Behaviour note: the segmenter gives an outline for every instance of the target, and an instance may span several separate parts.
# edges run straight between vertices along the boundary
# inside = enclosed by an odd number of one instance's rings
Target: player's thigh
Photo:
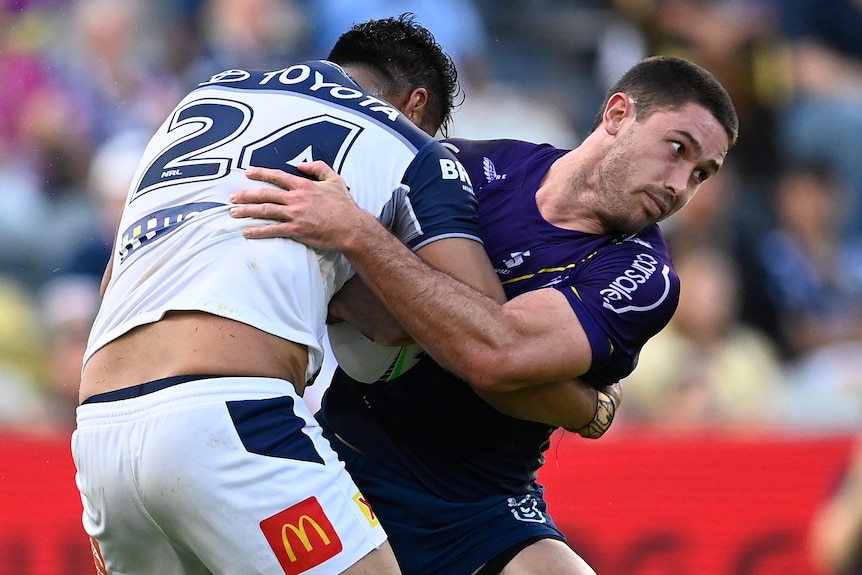
[[[506,566],[499,575],[596,575],[595,571],[565,543],[554,539],[542,539],[521,550]]]
[[[395,556],[388,541],[378,548],[372,551],[352,566],[343,572],[343,575],[401,575]]]

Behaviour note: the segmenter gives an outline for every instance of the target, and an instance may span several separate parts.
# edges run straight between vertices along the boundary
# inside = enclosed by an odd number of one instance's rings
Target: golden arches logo
[[[339,554],[343,549],[342,541],[317,499],[313,496],[261,521],[260,526],[263,533],[286,575],[297,575],[310,569]]]
[[[322,543],[327,546],[331,543],[330,539],[324,530],[317,521],[307,515],[303,515],[299,517],[296,525],[289,523],[283,524],[281,529],[282,541],[285,549],[291,562],[296,562],[297,558],[290,540],[289,531],[298,537],[306,552],[311,552],[314,548],[309,535],[308,526],[312,526]]]

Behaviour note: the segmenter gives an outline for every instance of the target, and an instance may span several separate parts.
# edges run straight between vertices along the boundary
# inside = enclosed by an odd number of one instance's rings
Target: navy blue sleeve
[[[409,209],[397,211],[399,219],[393,222],[391,227],[414,251],[431,241],[447,237],[459,237],[471,239],[481,243],[476,198],[464,167],[452,154],[437,141],[431,140],[419,152],[405,173],[403,181]],[[416,226],[416,234],[404,234],[403,230],[411,226]]]

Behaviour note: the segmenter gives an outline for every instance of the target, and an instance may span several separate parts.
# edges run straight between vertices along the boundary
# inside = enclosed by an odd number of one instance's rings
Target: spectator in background
[[[502,139],[518,139],[528,141],[547,143],[564,148],[574,148],[579,142],[571,119],[563,106],[547,89],[539,86],[530,91],[495,78],[488,63],[464,69],[460,77],[465,96],[464,102],[453,113],[453,126],[450,136],[475,140]]]
[[[128,126],[144,126],[151,132],[178,100],[174,79],[157,71],[156,53],[142,42],[148,31],[148,4],[127,0],[73,0],[40,11],[27,5],[13,18],[26,22],[11,30],[18,35],[45,39],[35,49],[42,67],[51,74],[34,85],[15,113],[17,139],[7,145],[12,159],[3,161],[14,174],[8,178],[8,194],[18,206],[27,199],[28,212],[12,213],[14,224],[4,228],[3,235],[12,236],[16,243],[3,246],[7,269],[28,287],[36,289],[51,278],[92,229],[93,206],[85,192],[87,172],[94,148]],[[15,237],[22,221],[28,229]],[[33,226],[34,221],[45,222],[44,226]]]
[[[64,91],[41,92],[40,97],[33,100],[25,120],[28,127],[27,140],[37,159],[38,165],[39,188],[43,201],[42,222],[51,222],[46,226],[35,226],[30,222],[32,236],[27,251],[34,269],[34,281],[30,283],[37,287],[49,279],[91,228],[93,207],[85,191],[87,170],[93,153],[85,128],[81,122],[77,122],[79,109],[72,105]]]
[[[792,97],[779,116],[777,138],[780,153],[789,162],[823,162],[845,181],[847,188],[846,196],[838,198],[847,214],[841,229],[848,235],[862,238],[862,171],[859,166],[862,143],[862,3],[857,0],[783,0],[777,3],[781,11],[782,31],[789,41],[792,70]]]
[[[18,145],[23,140],[23,132],[28,128],[22,118],[28,114],[27,110],[32,107],[32,100],[42,93],[59,89],[58,80],[42,53],[45,48],[43,40],[48,31],[49,23],[43,16],[26,11],[14,11],[7,7],[0,7],[0,71],[4,80],[0,85],[0,149],[4,158],[8,154],[18,157],[28,150],[21,150]]]
[[[670,54],[688,58],[711,70],[728,90],[739,112],[741,137],[737,159],[740,171],[746,178],[771,176],[770,171],[775,155],[773,141],[773,108],[786,89],[787,82],[781,54],[775,5],[780,0],[611,0],[618,13],[626,16],[640,27],[648,51],[653,54]]]
[[[296,0],[204,0],[190,13],[194,33],[199,43],[195,48],[196,52],[181,73],[186,89],[192,89],[203,78],[208,78],[214,74],[232,68],[274,69],[305,56],[302,52],[306,43],[307,25],[306,18]],[[328,53],[337,36],[325,48],[311,57],[319,58]],[[169,1],[161,12],[168,15],[176,9]]]
[[[371,19],[395,16],[404,12],[413,12],[417,21],[431,32],[446,53],[450,55],[459,72],[459,76],[465,74],[465,70],[481,62],[487,40],[487,33],[480,14],[472,0],[353,0],[348,3],[341,0],[315,0],[306,3],[310,19],[309,25],[314,35],[310,38],[311,51],[316,54],[326,54],[344,30],[351,28],[353,24]]]
[[[153,12],[152,3],[133,0],[75,0],[71,5],[71,17],[65,41],[56,43],[55,64],[64,74],[65,80],[76,100],[81,116],[86,120],[91,149],[97,147],[113,135],[129,129],[141,129],[151,132],[155,130],[184,93],[176,77],[167,72],[162,62],[158,32],[154,33]]]
[[[69,432],[75,429],[75,418],[83,359],[91,326],[97,312],[100,300],[100,278],[77,274],[65,274],[52,279],[40,290],[37,304],[44,336],[46,359],[44,373],[46,399],[51,428]]]
[[[846,240],[840,233],[850,215],[842,201],[842,182],[823,165],[797,165],[786,168],[776,182],[773,208],[776,220],[775,226],[765,234],[757,250],[762,279],[779,317],[787,356],[798,358],[833,344],[849,341],[862,342],[862,240]]]
[[[87,182],[87,191],[93,212],[92,223],[89,232],[69,255],[68,259],[59,267],[60,273],[88,275],[100,281],[110,257],[114,236],[129,188],[148,140],[147,133],[136,131],[129,131],[117,134],[100,146],[94,155],[89,167]]]
[[[43,268],[37,255],[33,253],[35,236],[45,231],[33,227],[33,222],[47,222],[48,206],[35,175],[24,167],[10,154],[2,153],[2,147],[7,143],[0,141],[0,200],[4,208],[0,212],[0,275],[12,277],[28,286],[35,286],[43,275]]]
[[[811,534],[811,553],[815,564],[831,575],[862,575],[862,441],[860,441],[835,489],[817,512],[812,525]]]
[[[44,376],[45,349],[34,301],[20,285],[10,280],[0,278],[0,399],[0,428],[30,429],[45,426],[51,419],[41,384]]]
[[[311,40],[314,53],[324,53],[319,47],[332,45],[340,31],[359,21],[393,15],[408,11],[414,14],[419,22],[433,33],[444,50],[451,56],[457,67],[464,100],[454,111],[452,126],[447,136],[472,139],[489,139],[508,138],[551,143],[559,147],[574,147],[577,143],[572,121],[561,102],[557,101],[545,84],[535,84],[529,91],[495,76],[492,63],[487,53],[489,42],[488,31],[481,12],[473,0],[357,0],[347,3],[337,0],[318,0],[307,4],[311,18],[311,28],[315,33]]]
[[[674,258],[681,285],[678,309],[667,327],[644,346],[636,370],[623,381],[625,392],[625,407],[620,413],[628,421],[646,422],[668,428],[689,431],[717,426],[766,425],[770,420],[771,403],[780,391],[781,367],[777,351],[766,335],[740,322],[738,314],[739,298],[739,279],[732,259],[725,252],[710,246],[700,245],[678,250]]]
[[[44,53],[52,36],[52,23],[45,12],[22,8],[14,10],[7,6],[0,10],[0,94],[0,196],[4,209],[0,215],[0,273],[9,274],[28,288],[37,286],[44,278],[49,266],[44,262],[45,252],[52,239],[47,237],[43,227],[34,226],[32,222],[51,222],[54,239],[66,233],[62,211],[56,208],[65,199],[62,190],[70,185],[78,166],[86,164],[86,142],[78,138],[81,125],[56,73],[51,67]]]
[[[784,400],[779,407],[780,420],[787,425],[815,424],[819,427],[857,425],[862,415],[862,281],[862,239],[848,240],[840,231],[850,215],[842,201],[841,181],[824,166],[797,165],[786,168],[776,183],[774,202],[776,224],[755,247],[758,266],[753,272],[765,288],[770,305],[774,310],[789,368]]]

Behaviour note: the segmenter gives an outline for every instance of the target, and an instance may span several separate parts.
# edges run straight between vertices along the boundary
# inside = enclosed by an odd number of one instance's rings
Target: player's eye
[[[685,149],[686,151],[685,145],[680,142],[676,141],[671,141],[671,145],[673,150],[676,155],[682,155],[685,153]]]

